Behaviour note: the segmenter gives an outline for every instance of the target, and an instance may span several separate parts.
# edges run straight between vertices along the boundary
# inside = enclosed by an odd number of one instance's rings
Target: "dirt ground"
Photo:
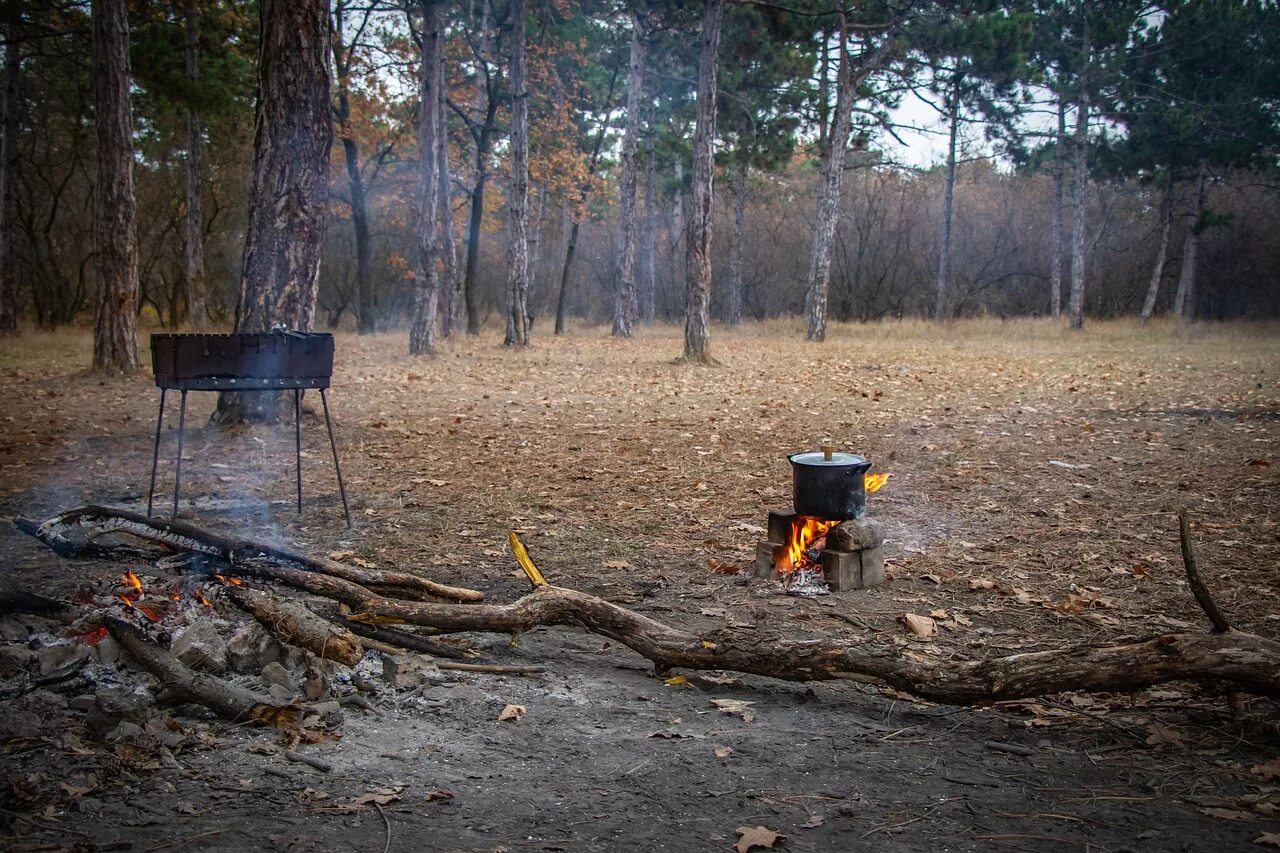
[[[719,368],[678,366],[679,329],[662,326],[620,343],[594,327],[509,352],[492,336],[446,342],[437,358],[410,358],[404,335],[339,336],[332,399],[356,529],[345,529],[321,417],[304,417],[305,515],[292,511],[292,432],[286,425],[225,431],[206,426],[213,395],[191,395],[182,508],[204,526],[385,566],[408,567],[508,602],[528,591],[505,542],[515,529],[552,583],[587,591],[672,624],[698,629],[729,621],[796,636],[892,637],[920,654],[965,658],[1198,629],[1207,624],[1184,583],[1174,512],[1189,508],[1202,571],[1236,628],[1280,637],[1280,330],[1273,326],[1150,326],[1099,323],[1074,336],[1045,321],[934,326],[910,323],[835,327],[825,345],[803,343],[798,326],[770,323],[714,332]],[[10,850],[566,850],[732,850],[740,828],[767,827],[784,850],[1260,850],[1280,842],[1280,726],[1275,703],[1174,684],[1129,695],[1066,694],[983,709],[943,707],[853,682],[801,684],[742,675],[694,673],[668,684],[640,655],[579,630],[541,629],[519,637],[468,635],[477,662],[546,664],[545,674],[518,676],[444,671],[413,690],[383,686],[369,696],[376,713],[345,707],[338,739],[299,748],[333,766],[328,773],[285,760],[279,733],[228,724],[190,706],[165,711],[172,745],[163,763],[142,761],[94,738],[73,695],[33,689],[29,671],[0,684],[0,713],[35,709],[41,731],[0,744],[0,844]],[[144,509],[158,395],[148,370],[129,378],[89,374],[87,334],[31,334],[0,345],[0,515],[42,517],[88,502]],[[767,511],[790,504],[789,453],[813,448],[827,436],[892,475],[868,507],[888,530],[888,581],[880,587],[817,598],[790,598],[750,573]],[[69,601],[78,589],[109,589],[120,564],[64,561],[7,525],[0,532],[0,581]],[[170,506],[177,406],[170,404],[160,459],[160,507]],[[82,677],[131,685],[147,678],[124,667],[93,664]],[[910,639],[898,617],[930,614],[940,626],[932,640]],[[737,575],[709,572],[709,560],[742,569]],[[526,708],[517,720],[496,719],[509,704]],[[47,632],[50,626],[27,616],[17,626]],[[727,714],[712,699],[748,702]]]

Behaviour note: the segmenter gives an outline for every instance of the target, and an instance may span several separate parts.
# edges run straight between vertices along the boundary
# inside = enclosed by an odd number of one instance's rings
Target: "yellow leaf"
[[[677,675],[664,680],[664,683],[670,686],[676,686],[685,685],[689,682],[685,675]]]
[[[546,579],[530,558],[526,549],[514,531],[509,531],[508,536],[511,547],[516,560],[534,587],[545,586],[549,585]]]
[[[521,705],[507,704],[498,717],[498,721],[517,721],[526,713],[527,708]]]
[[[713,642],[705,640],[701,642],[704,649],[713,649],[717,648],[717,644]]]

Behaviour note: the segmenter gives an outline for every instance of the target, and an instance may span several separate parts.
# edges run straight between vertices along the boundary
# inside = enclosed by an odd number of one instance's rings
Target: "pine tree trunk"
[[[671,225],[668,237],[668,253],[672,258],[679,253],[682,241],[685,235],[684,196],[684,178],[683,161],[677,158],[674,164],[674,189],[672,203]]]
[[[631,16],[632,33],[631,37],[625,131],[622,144],[619,211],[619,254],[612,333],[614,337],[631,337],[637,311],[635,268],[637,237],[637,168],[636,155],[640,124],[641,101],[643,96],[646,54],[646,42],[639,16],[633,12]]]
[[[19,266],[15,243],[17,231],[17,186],[19,110],[19,86],[21,67],[20,31],[21,27],[22,3],[15,0],[9,4],[9,14],[5,24],[6,48],[4,94],[3,138],[0,142],[0,336],[16,333],[18,326]]]
[[[692,148],[692,187],[686,246],[686,316],[683,358],[686,362],[715,363],[710,351],[709,314],[712,279],[711,256],[713,213],[714,146],[717,90],[718,52],[725,0],[705,0],[701,37],[695,130]]]
[[[652,324],[655,320],[656,273],[655,266],[656,236],[655,183],[656,158],[653,125],[653,109],[651,105],[649,112],[645,183],[645,211],[641,255],[641,314],[644,324]]]
[[[507,345],[525,345],[529,343],[527,323],[528,267],[528,95],[525,85],[525,56],[526,0],[511,0],[512,48],[510,83],[512,91],[511,150],[511,176],[508,201],[509,233],[508,257],[511,329],[506,341]]]
[[[477,284],[481,230],[484,212],[484,198],[488,177],[488,162],[496,105],[488,96],[488,60],[490,48],[490,34],[493,27],[493,16],[490,0],[479,0],[482,10],[479,32],[478,64],[486,73],[475,73],[474,121],[479,130],[475,135],[476,146],[466,245],[466,263],[463,282],[463,289],[468,335],[478,336],[481,328]]]
[[[935,296],[934,317],[935,322],[942,322],[946,316],[951,276],[951,251],[955,180],[956,174],[956,155],[959,114],[958,92],[953,89],[948,104],[949,133],[943,205],[943,212],[939,229],[939,240],[940,244]]]
[[[1088,174],[1087,169],[1087,128],[1090,104],[1090,96],[1087,87],[1082,84],[1077,101],[1077,111],[1074,137],[1073,212],[1071,280],[1069,304],[1069,327],[1077,331],[1083,327],[1085,280],[1085,234]]]
[[[202,128],[199,112],[193,107],[187,110],[186,215],[186,242],[184,262],[184,286],[190,327],[202,331],[207,321],[205,294],[201,170]],[[184,11],[184,28],[187,75],[191,83],[199,85],[199,67],[198,12],[196,0],[186,0]]]
[[[535,306],[538,296],[539,269],[541,264],[547,195],[547,185],[543,183],[538,186],[538,192],[534,197],[533,208],[530,215],[529,242],[529,288],[527,298],[527,321],[529,334],[532,334]]]
[[[1144,322],[1150,320],[1154,313],[1166,261],[1171,229],[1174,183],[1170,176],[1165,183],[1160,211],[1161,225],[1161,235],[1148,289],[1140,315]]]
[[[743,158],[736,163],[733,182],[734,198],[734,216],[730,242],[727,321],[730,326],[740,325],[742,317],[743,261],[743,245],[745,204],[747,189],[748,165]]]
[[[1175,299],[1174,314],[1185,322],[1194,321],[1196,312],[1195,289],[1200,238],[1203,228],[1202,222],[1204,214],[1207,172],[1206,162],[1200,162],[1197,179],[1194,218],[1184,240],[1181,270]]]
[[[442,143],[437,150],[439,161],[438,167],[440,215],[440,226],[443,248],[442,253],[444,264],[444,291],[442,295],[441,335],[449,338],[458,324],[463,300],[463,283],[459,267],[451,198],[452,190],[450,165],[448,155],[448,134],[446,94],[446,87],[441,84],[438,104],[440,133],[442,134]],[[440,73],[441,82],[446,79],[443,68]]]
[[[840,29],[836,105],[829,136],[821,141],[821,155],[818,206],[811,251],[806,293],[807,339],[818,342],[825,339],[831,258],[836,229],[845,154],[850,130],[851,108],[855,75],[851,73],[847,51],[847,27],[842,15]]]
[[[235,332],[266,332],[277,322],[302,331],[312,328],[317,297],[325,212],[328,201],[328,163],[332,138],[330,84],[329,8],[327,0],[261,0],[259,46],[258,95],[255,116],[254,156],[247,228],[235,320]],[[274,420],[281,409],[278,395],[221,393],[213,422],[227,424],[248,420]]]
[[[1051,240],[1050,277],[1050,311],[1053,318],[1060,318],[1062,303],[1063,240],[1064,189],[1066,170],[1066,111],[1067,107],[1065,97],[1059,96],[1057,114],[1058,127],[1055,141],[1052,213],[1050,236]]]
[[[129,66],[129,32],[125,0],[95,0],[92,4],[94,89],[98,171],[95,186],[95,261],[98,291],[94,340],[94,366],[99,369],[116,369],[129,373],[137,369],[136,316],[138,293],[138,258],[132,166],[133,154]]]
[[[443,144],[439,95],[442,83],[444,32],[443,0],[421,0],[423,9],[419,130],[418,220],[416,235],[418,254],[418,266],[413,298],[413,311],[410,332],[410,354],[429,354],[434,351],[439,294],[441,260],[439,226],[439,146]]]

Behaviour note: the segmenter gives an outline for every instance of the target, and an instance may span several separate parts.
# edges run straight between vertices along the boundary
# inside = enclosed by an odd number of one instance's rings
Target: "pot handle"
[[[836,448],[835,447],[831,439],[824,439],[820,445],[820,449],[823,453],[824,461],[831,461]]]

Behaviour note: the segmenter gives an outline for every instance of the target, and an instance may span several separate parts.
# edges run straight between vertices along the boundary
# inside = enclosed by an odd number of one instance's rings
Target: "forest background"
[[[845,9],[801,0],[720,4],[710,317],[728,323],[807,313],[809,336],[821,338],[826,321],[1068,314],[1076,326],[1087,316],[1275,317],[1280,311],[1280,15],[1273,3],[1248,0],[1185,2],[869,2]],[[409,325],[424,274],[420,241],[425,19],[440,20],[442,175],[449,188],[439,222],[439,333],[477,332],[487,317],[512,324],[512,220],[513,103],[528,108],[527,191],[522,190],[529,330],[548,335],[575,317],[630,335],[630,323],[678,320],[687,308],[686,234],[696,171],[690,161],[698,105],[699,41],[709,18],[701,3],[546,0],[418,3],[336,0],[328,6],[329,117],[332,133],[314,326],[371,332]],[[283,4],[223,0],[103,2],[127,13],[139,316],[146,325],[230,325],[236,309],[249,217],[261,27]],[[86,2],[3,3],[6,39],[0,325],[66,326],[88,317],[104,293],[95,259],[95,185],[102,173],[96,139],[93,9]],[[904,103],[930,104],[940,121],[942,162],[920,167],[902,156]],[[822,208],[834,189],[834,221]]]

